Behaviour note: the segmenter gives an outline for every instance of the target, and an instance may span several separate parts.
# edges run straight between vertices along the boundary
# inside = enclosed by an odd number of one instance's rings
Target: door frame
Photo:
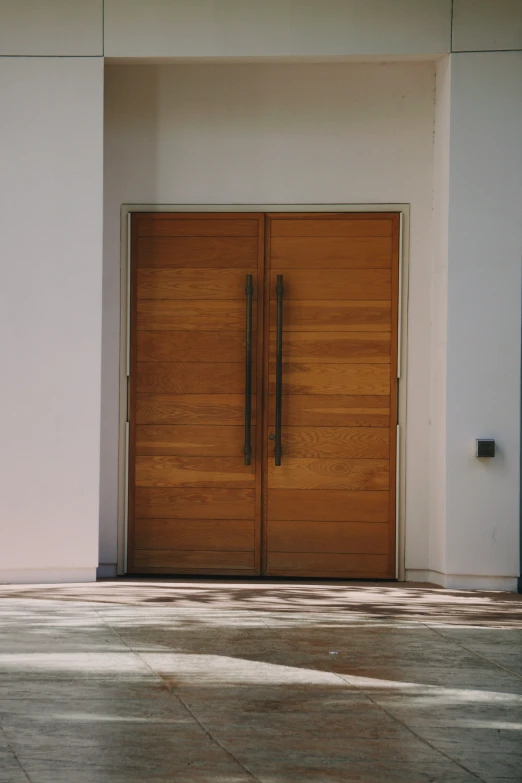
[[[396,563],[395,576],[400,582],[405,580],[406,477],[406,466],[407,386],[407,356],[410,205],[404,203],[386,204],[211,204],[122,204],[120,212],[120,346],[119,381],[118,478],[117,531],[117,575],[127,574],[128,492],[129,415],[128,382],[130,367],[130,283],[131,249],[130,220],[132,213],[146,212],[169,213],[198,212],[280,212],[284,213],[299,212],[319,213],[324,212],[391,212],[400,214],[399,251],[399,298],[398,307],[397,400],[398,412],[397,425],[396,498]]]

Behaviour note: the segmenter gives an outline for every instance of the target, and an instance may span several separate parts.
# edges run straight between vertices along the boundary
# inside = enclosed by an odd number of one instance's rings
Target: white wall
[[[313,0],[171,0],[105,0],[105,56],[110,57],[306,57],[373,55],[424,55],[448,53],[450,48],[451,0]]]
[[[25,582],[94,579],[98,553],[100,379],[103,160],[103,61],[99,58],[0,58],[0,184],[0,235],[2,239],[2,283],[0,287],[0,337],[2,361],[0,469],[0,580]]]
[[[440,573],[446,572],[446,416],[447,354],[447,283],[450,155],[451,89],[451,61],[449,56],[437,61],[436,70],[434,149],[433,248],[433,261],[431,283],[431,419],[430,454],[430,501],[429,558],[430,570]],[[421,579],[427,579],[429,575],[423,575]]]
[[[496,584],[514,587],[519,571],[519,487],[522,216],[522,53],[452,54],[451,87],[447,331],[446,514],[446,583],[461,586],[466,582],[450,575],[483,575],[509,578]],[[474,442],[476,437],[495,437],[499,452],[493,461],[474,458]]]
[[[121,203],[411,203],[410,326],[408,349],[407,565],[412,568],[428,568],[430,341],[430,285],[433,166],[434,68],[431,63],[381,65],[284,65],[110,66],[106,68],[105,145],[104,335],[103,344],[101,510],[101,563],[116,563],[120,248],[119,241],[119,212]]]
[[[55,56],[94,56],[103,54],[103,0],[0,0],[0,54],[4,56],[8,55]]]
[[[522,0],[454,0],[453,13],[453,30],[452,47],[453,51],[499,50],[522,49]]]

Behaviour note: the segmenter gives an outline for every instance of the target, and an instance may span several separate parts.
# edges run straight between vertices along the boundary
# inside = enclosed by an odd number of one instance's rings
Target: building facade
[[[389,332],[396,335],[395,365],[391,361],[389,442],[398,442],[386,480],[373,474],[354,490],[387,490],[393,497],[393,535],[385,550],[394,571],[368,570],[368,576],[433,582],[447,587],[516,590],[520,569],[520,397],[522,221],[522,5],[514,0],[271,0],[246,0],[0,0],[1,165],[3,402],[0,582],[66,582],[147,570],[129,565],[129,445],[135,410],[128,398],[129,344],[136,317],[131,258],[138,259],[138,239],[157,236],[157,221],[221,218],[283,222],[289,214],[320,222],[333,214],[339,225],[368,220],[379,235],[378,215],[397,226],[396,246],[390,238],[390,269],[398,268]],[[304,571],[324,576],[365,576],[359,565],[334,565]],[[215,567],[223,574],[259,572],[266,564],[238,559]],[[360,522],[356,517],[319,510],[315,522]],[[209,573],[213,566],[188,559],[175,573]],[[495,457],[476,457],[476,439],[494,439]],[[335,395],[347,389],[325,385],[325,368],[311,394]],[[260,500],[257,548],[261,557],[267,520]],[[132,221],[150,214],[148,233],[132,237]],[[386,299],[375,290],[360,296],[366,302]],[[330,232],[331,247],[351,229]],[[168,395],[173,390],[164,379],[155,390]],[[355,393],[371,396],[372,386],[361,385]],[[343,509],[350,508],[350,496],[337,496]],[[316,427],[332,426],[332,420],[316,419]],[[341,527],[330,529],[336,547]],[[170,485],[156,473],[155,486]],[[384,453],[370,452],[376,464]],[[319,495],[309,505],[320,510]],[[151,567],[161,570],[161,556]]]

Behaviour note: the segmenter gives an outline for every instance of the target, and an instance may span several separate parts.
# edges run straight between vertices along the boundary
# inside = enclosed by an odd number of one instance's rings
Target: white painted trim
[[[496,591],[517,592],[517,577],[513,576],[495,576],[473,575],[445,574],[440,572],[429,570],[420,570],[407,569],[405,582],[422,582],[436,584],[448,589],[459,590],[475,590]]]
[[[28,584],[60,584],[62,587],[64,583],[96,582],[96,567],[84,567],[82,568],[48,568],[0,570],[0,584],[15,584],[19,585]]]
[[[406,400],[407,376],[407,319],[409,263],[409,233],[410,205],[405,203],[389,204],[222,204],[135,204],[130,203],[121,205],[120,236],[120,392],[119,438],[118,533],[118,576],[127,573],[127,545],[128,523],[127,517],[128,475],[127,379],[128,367],[130,324],[130,215],[135,212],[173,212],[372,212],[391,212],[400,214],[399,284],[399,329],[400,361],[401,367],[398,371],[398,453],[396,479],[397,485],[396,552],[396,577],[400,582],[405,580],[406,476],[399,466],[406,466],[405,443],[407,405]]]

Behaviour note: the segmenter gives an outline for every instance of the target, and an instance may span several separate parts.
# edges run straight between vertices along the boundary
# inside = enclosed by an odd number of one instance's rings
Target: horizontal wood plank
[[[230,363],[161,362],[138,362],[136,366],[136,389],[138,393],[211,394],[230,394],[243,392],[245,387],[245,369],[244,362]],[[256,373],[256,365],[253,365],[252,373],[255,379]]]
[[[305,575],[330,576],[334,574],[339,575],[345,574],[365,578],[382,578],[387,575],[388,555],[358,554],[302,553],[291,553],[270,551],[268,554],[267,575],[288,572],[298,572]]]
[[[137,248],[137,262],[139,267],[161,267],[222,268],[249,268],[256,265],[258,253],[258,237],[199,237],[145,237],[138,239]]]
[[[386,269],[369,270],[361,269],[340,269],[324,270],[316,269],[288,270],[284,267],[272,267],[270,281],[270,299],[275,298],[276,279],[278,274],[282,274],[284,278],[284,301],[291,300],[359,300],[374,301],[391,299],[391,271]]]
[[[172,217],[164,217],[160,219],[156,216],[139,217],[138,222],[138,237],[179,237],[183,236],[204,237],[230,237],[235,236],[258,237],[259,219],[230,218],[226,216],[216,218],[179,216],[172,215]]]
[[[172,519],[137,519],[135,523],[135,548],[141,550],[154,549],[158,550],[233,551],[252,551],[254,547],[254,520]]]
[[[387,332],[300,332],[294,331],[284,333],[283,343],[284,359],[288,362],[323,363],[391,363],[391,333]],[[276,332],[271,331],[270,336],[270,345],[271,355],[275,357],[276,339]]]
[[[283,444],[283,458],[280,466],[275,466],[269,454],[268,465],[268,489],[339,490],[387,490],[389,486],[389,461],[376,459],[327,459],[290,457],[285,455],[285,449]],[[314,503],[313,494],[308,501]]]
[[[328,364],[288,363],[283,362],[283,390],[285,394],[299,394],[308,395],[319,394],[334,395],[338,394],[359,395],[390,395],[391,378],[390,365],[386,364]],[[275,363],[270,363],[269,388],[270,394],[275,394]]]
[[[350,216],[339,215],[337,216],[326,216],[319,218],[271,218],[270,225],[270,231],[271,237],[285,237],[290,236],[315,237],[392,237],[392,219],[388,217],[374,219],[363,217],[358,218]]]
[[[136,334],[137,362],[157,361],[164,362],[237,362],[245,362],[245,335],[243,330],[237,332],[219,331],[192,332],[188,331],[141,331]],[[255,358],[257,340],[253,338],[252,351]]]
[[[244,424],[245,399],[243,394],[217,394],[213,395],[203,394],[169,395],[149,394],[138,394],[136,398],[136,423],[141,424],[169,424],[214,425],[216,421],[223,425],[237,425]],[[256,395],[252,395],[252,425],[256,420]]]
[[[319,427],[367,427],[388,428],[390,420],[390,396],[350,395],[345,394],[335,395],[292,395],[284,394],[282,400],[282,409],[283,421],[287,426],[300,427],[314,426]],[[269,400],[269,426],[275,427],[275,395],[270,395]]]
[[[158,487],[251,487],[255,486],[255,467],[253,463],[249,466],[244,465],[244,456],[230,457],[196,457],[174,456],[137,456],[135,460],[135,486]]]
[[[295,331],[360,332],[391,332],[391,301],[357,301],[333,299],[320,301],[302,300],[297,300],[286,297],[284,301],[284,317],[283,326],[285,335],[289,332]],[[270,302],[270,331],[276,331],[276,302],[274,298]]]
[[[242,455],[244,446],[244,426],[196,425],[137,425],[136,430],[136,446],[135,453],[139,456],[154,455],[175,456],[210,456],[217,457]],[[252,427],[252,450],[255,457],[255,427]]]
[[[332,459],[336,458],[353,459],[387,459],[389,455],[389,432],[388,428],[366,427],[315,427],[283,426],[282,431],[282,441],[285,457]],[[272,428],[268,428],[267,432],[271,432]]]
[[[135,492],[135,512],[136,518],[149,519],[169,518],[198,519],[238,519],[242,520],[255,518],[255,489],[203,488],[174,488],[152,487],[136,487]]]
[[[254,569],[254,552],[230,551],[195,551],[163,550],[143,550],[137,549],[134,553],[134,565],[136,570],[152,568],[169,568],[174,572],[191,568],[198,569],[202,568],[215,570],[228,569]]]
[[[267,522],[267,541],[269,551],[274,552],[348,553],[367,554],[388,554],[388,525],[384,523],[340,522],[324,521],[319,522],[303,521],[271,521]]]
[[[330,236],[318,237],[286,236],[272,238],[270,249],[271,264],[289,269],[318,268],[330,269],[335,268],[390,268],[392,257],[392,237],[344,237]]]
[[[389,493],[385,491],[318,490],[284,489],[271,489],[268,493],[268,520],[306,520],[319,522],[323,520],[337,521],[378,522],[387,522],[388,516]]]
[[[250,270],[232,269],[155,268],[138,268],[137,273],[137,300],[149,299],[170,300],[186,299],[213,300],[240,300],[245,308],[245,282],[246,272],[253,275],[255,280],[256,270],[253,266]],[[257,298],[257,287],[255,285],[253,299]]]
[[[163,299],[141,300],[137,302],[137,311],[136,326],[137,330],[171,330],[178,331],[183,330],[196,331],[245,330],[245,299],[238,300],[171,300]],[[256,330],[257,318],[257,304],[253,305],[253,329]]]

